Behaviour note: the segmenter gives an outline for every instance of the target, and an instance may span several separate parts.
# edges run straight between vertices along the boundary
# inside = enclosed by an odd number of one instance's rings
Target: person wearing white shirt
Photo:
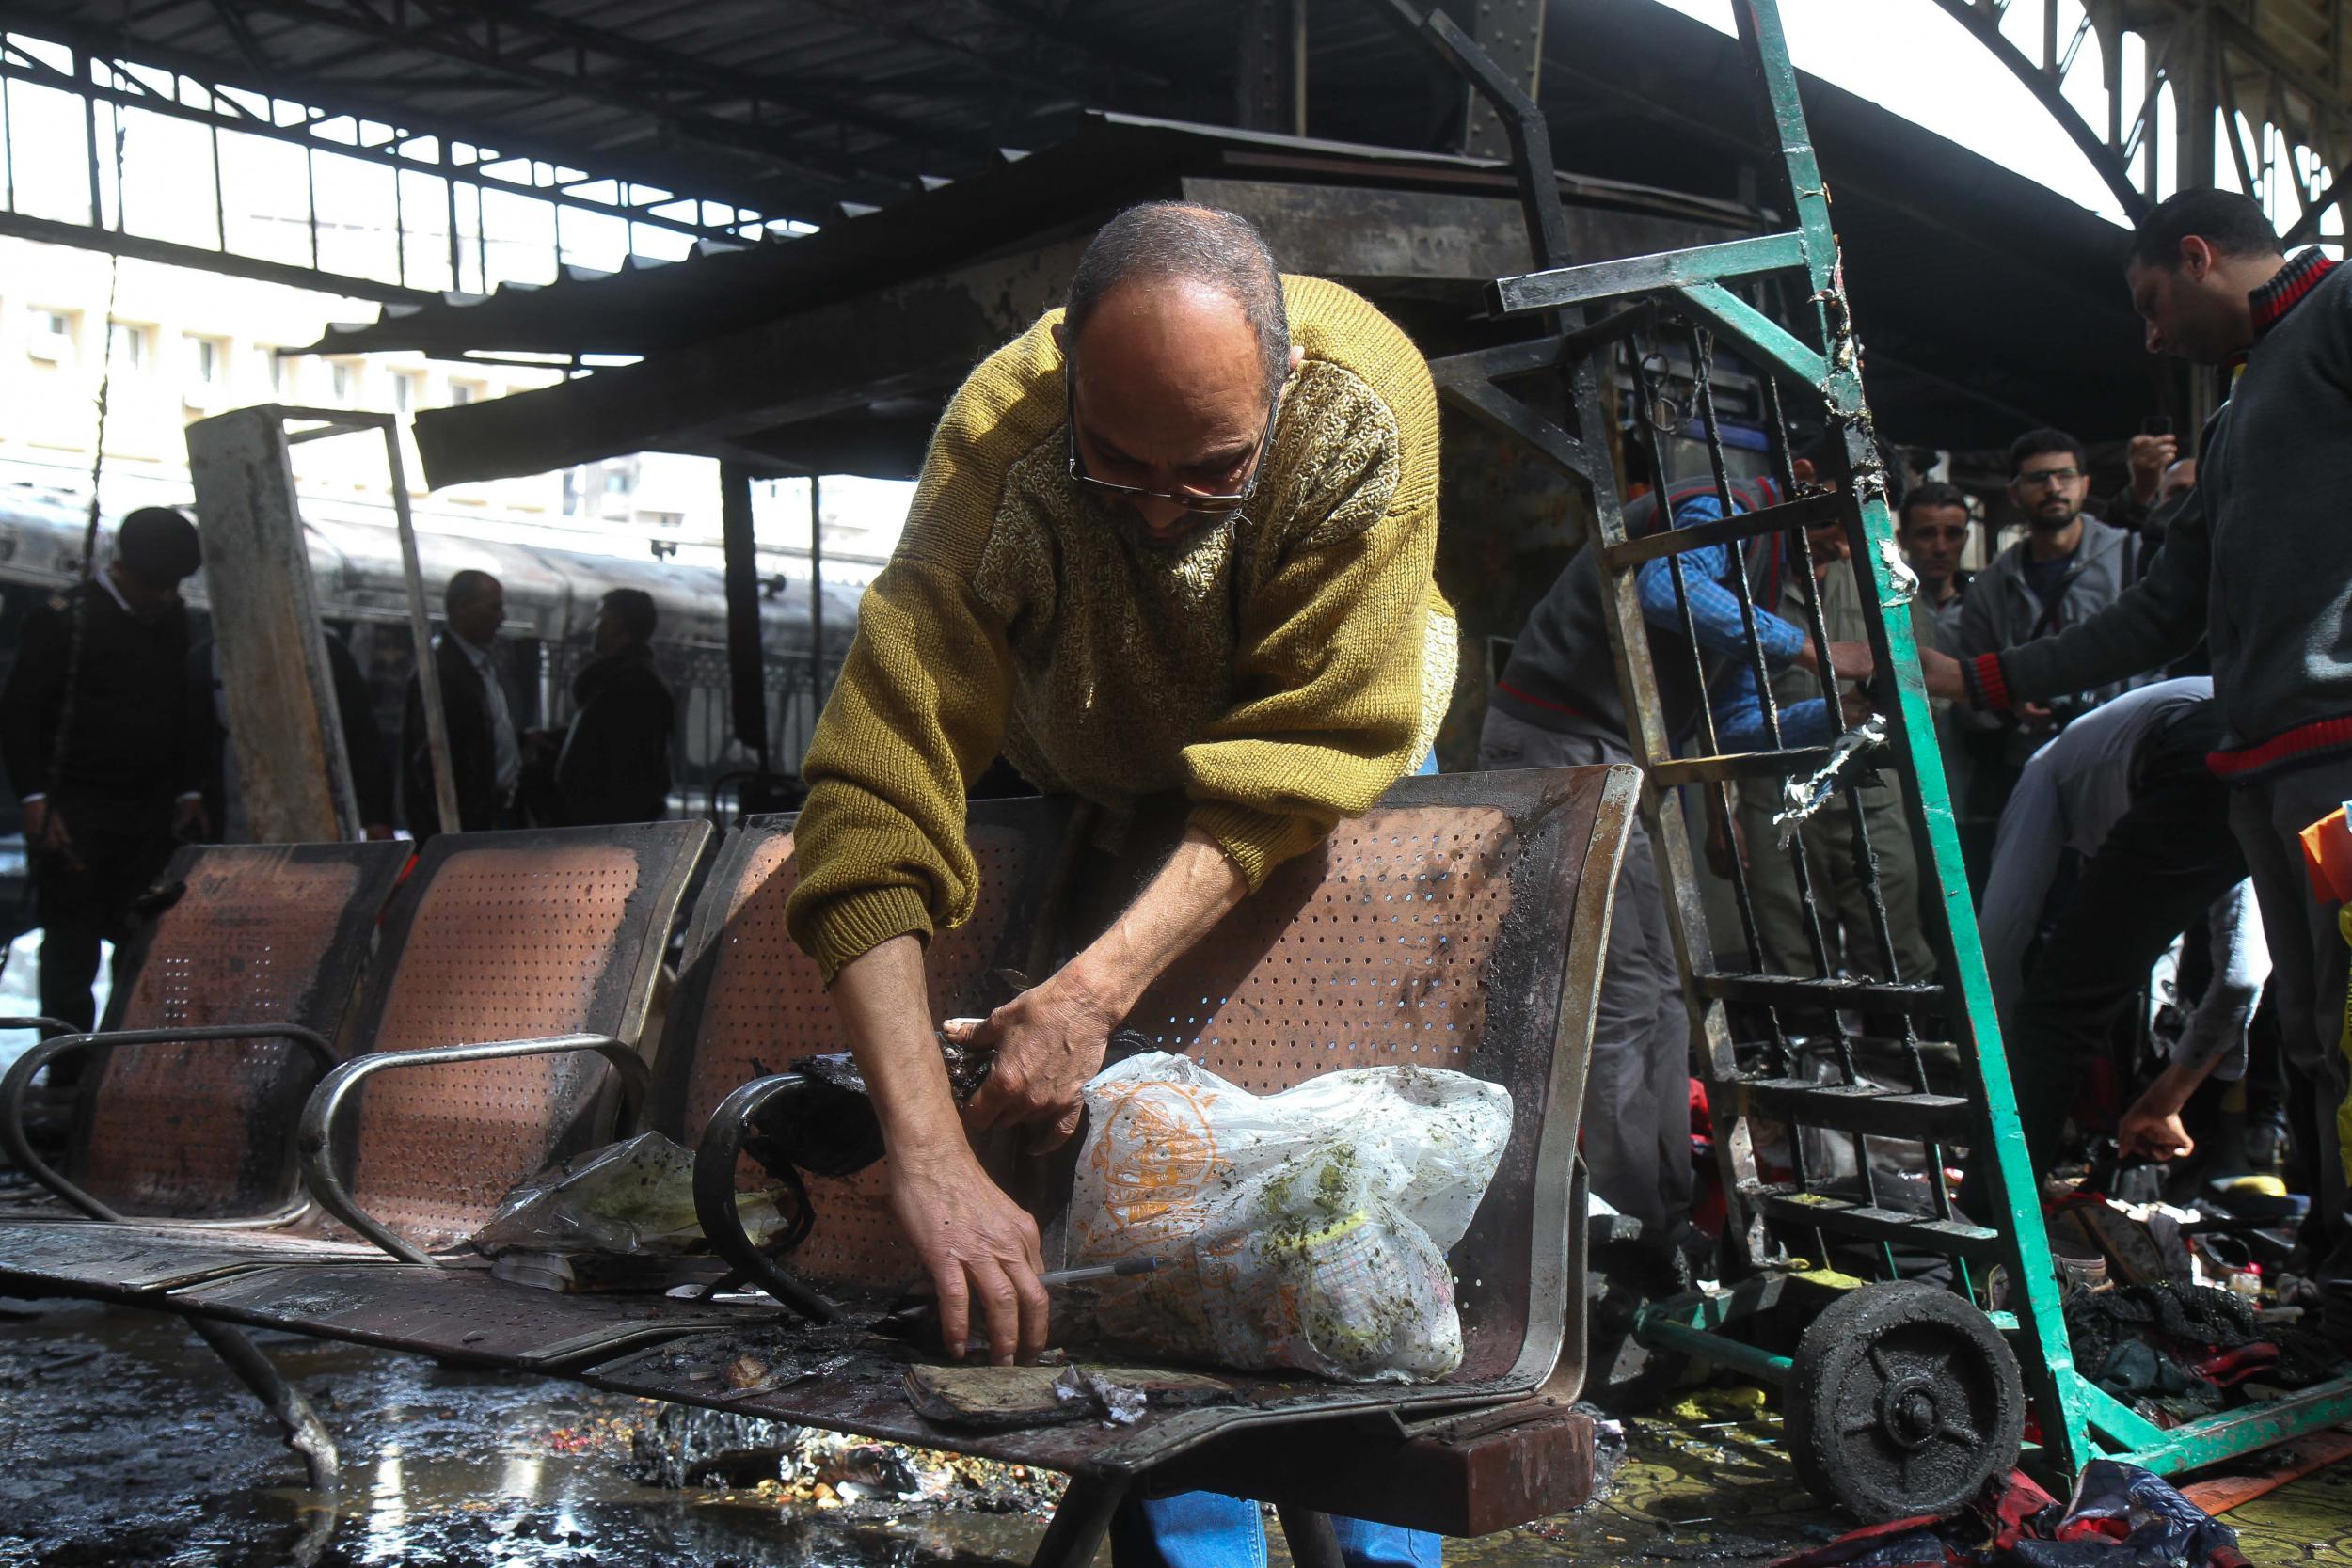
[[[498,669],[493,644],[503,619],[503,586],[489,573],[469,569],[452,577],[444,594],[445,627],[435,647],[460,819],[458,831],[479,832],[511,824],[511,805],[523,769],[520,738]],[[441,830],[422,711],[421,682],[411,675],[402,726],[403,803],[407,823],[420,842]]]

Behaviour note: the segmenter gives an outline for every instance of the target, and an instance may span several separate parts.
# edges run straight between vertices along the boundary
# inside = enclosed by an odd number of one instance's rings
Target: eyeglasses
[[[2020,473],[2014,482],[2023,486],[2055,487],[2084,478],[2083,470],[2069,467]]]
[[[1280,403],[1279,388],[1270,404],[1266,423],[1253,452],[1248,476],[1240,490],[1231,493],[1209,493],[1186,490],[1167,492],[1121,484],[1093,477],[1085,471],[1077,444],[1074,407],[1074,376],[1065,368],[1067,423],[1067,466],[1070,478],[1082,488],[1100,495],[1129,500],[1162,500],[1184,506],[1195,512],[1211,515],[1232,514],[1247,504],[1254,493],[1271,440]]]

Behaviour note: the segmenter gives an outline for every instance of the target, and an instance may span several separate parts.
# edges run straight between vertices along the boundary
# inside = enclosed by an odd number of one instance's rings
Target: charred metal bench
[[[270,847],[185,847],[177,853],[147,901],[150,909],[120,968],[132,980],[113,992],[99,1033],[75,1037],[70,1026],[42,1020],[5,1020],[8,1025],[40,1028],[48,1043],[18,1060],[0,1086],[0,1134],[16,1164],[46,1187],[47,1205],[8,1216],[154,1220],[204,1227],[293,1218],[296,1191],[291,1133],[307,1089],[333,1061],[379,915],[408,858],[408,846],[387,842]],[[25,1136],[22,1105],[33,1075],[49,1062],[86,1049],[93,1053],[75,1103],[65,1171],[52,1171]]]
[[[1335,1561],[1325,1514],[1338,1513],[1460,1535],[1482,1534],[1578,1505],[1590,1488],[1590,1431],[1572,1411],[1583,1369],[1581,1196],[1572,1174],[1591,1022],[1613,887],[1639,779],[1629,769],[1597,768],[1406,780],[1365,817],[1342,824],[1322,848],[1286,865],[1163,976],[1126,1022],[1149,1049],[1181,1051],[1251,1092],[1269,1093],[1334,1069],[1411,1063],[1469,1072],[1511,1089],[1515,1127],[1497,1176],[1453,1259],[1466,1354],[1453,1376],[1432,1385],[1334,1385],[1304,1377],[1217,1371],[1227,1395],[1213,1403],[1147,1410],[1132,1426],[1084,1421],[1009,1431],[971,1430],[926,1418],[908,1402],[906,1365],[815,1323],[690,1337],[589,1372],[596,1386],[1062,1470],[1073,1483],[1035,1562],[1089,1561],[1114,1509],[1133,1490],[1212,1489],[1276,1502],[1300,1563]],[[783,824],[734,841],[712,878],[740,887],[734,921],[739,944],[684,978],[677,1006],[726,1018],[756,998],[815,1026],[795,1043],[751,1039],[666,1060],[657,1081],[657,1118],[698,1138],[700,1162],[732,1168],[753,1108],[778,1082],[743,1081],[785,1055],[842,1048],[815,968],[783,941],[780,913],[791,869]],[[776,1284],[781,1299],[820,1294],[852,1325],[922,1272],[889,1213],[882,1165],[842,1180],[805,1176],[816,1227]],[[983,974],[1036,951],[1035,923],[1057,915],[1013,892],[1011,923],[989,936],[1006,907],[985,908],[931,967],[935,1011],[984,1011]],[[1075,900],[1082,940],[1156,861],[1159,847],[1143,846]],[[1036,1180],[1050,1267],[1064,1260],[1056,1201],[1066,1193],[1075,1146]],[[749,1354],[776,1386],[734,1393],[712,1374]],[[756,1279],[778,1271],[736,1244],[730,1257]]]
[[[1629,768],[1586,768],[1406,780],[1376,809],[1276,875],[1160,982],[1128,1022],[1155,1049],[1184,1050],[1246,1088],[1268,1092],[1335,1069],[1408,1062],[1466,1070],[1511,1088],[1515,1126],[1497,1178],[1454,1258],[1467,1354],[1458,1372],[1439,1384],[1363,1386],[1218,1371],[1216,1403],[1147,1410],[1134,1426],[1068,1423],[994,1432],[931,1420],[908,1402],[909,1368],[930,1358],[866,1333],[882,1306],[921,1273],[889,1214],[882,1169],[804,1183],[816,1226],[785,1266],[840,1318],[821,1324],[761,1301],[559,1294],[507,1282],[445,1253],[424,1261],[280,1256],[151,1287],[135,1299],[199,1316],[576,1378],[601,1388],[1061,1469],[1073,1482],[1036,1560],[1062,1565],[1089,1559],[1117,1503],[1136,1488],[1214,1488],[1276,1501],[1302,1563],[1329,1560],[1327,1511],[1472,1535],[1574,1506],[1589,1486],[1589,1433],[1570,1409],[1582,1377],[1580,1194],[1574,1154],[1595,990],[1637,776]],[[652,1076],[652,1124],[733,1170],[744,1125],[717,1115],[746,1082],[847,1044],[814,967],[787,940],[782,911],[793,879],[789,818],[764,818],[729,833],[697,906]],[[1086,928],[1058,929],[1087,900],[1068,812],[1052,801],[976,803],[969,825],[983,888],[974,918],[931,944],[931,1006],[943,1015],[986,1009],[992,971],[1048,960]],[[1056,1207],[1075,1149],[1014,1184],[1058,1244]],[[366,1206],[415,1245],[453,1227],[454,1210],[404,1210],[363,1191]],[[0,1228],[0,1288],[21,1289],[30,1273],[9,1254],[22,1227]],[[1142,847],[1098,886],[1130,884],[1152,853]],[[747,1252],[730,1260],[772,1278],[777,1265]]]
[[[108,1299],[183,1314],[288,1423],[317,1475],[332,1471],[332,1448],[264,1360],[208,1309],[203,1291],[296,1265],[383,1266],[378,1243],[355,1237],[328,1212],[423,1247],[447,1246],[475,1229],[515,1180],[609,1136],[616,1110],[612,1061],[642,1099],[642,1065],[633,1054],[684,887],[710,835],[706,823],[437,837],[393,893],[408,849],[392,844],[183,849],[162,883],[169,899],[140,938],[135,977],[110,1006],[107,1030],[45,1038],[0,1079],[0,1128],[17,1160],[77,1212],[0,1223],[0,1291]],[[103,1053],[84,1081],[64,1173],[49,1169],[26,1145],[21,1117],[26,1085],[46,1062],[81,1049]],[[314,1081],[348,1055],[399,1072],[377,1085],[311,1164],[326,1179],[296,1185],[296,1117]]]

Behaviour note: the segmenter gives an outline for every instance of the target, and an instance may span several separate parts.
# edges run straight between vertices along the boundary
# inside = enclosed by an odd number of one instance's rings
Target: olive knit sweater
[[[981,363],[951,402],[933,437],[899,546],[862,598],[858,633],[803,764],[810,793],[796,828],[797,883],[787,910],[791,935],[831,978],[843,965],[891,937],[961,924],[975,908],[978,871],[965,839],[965,789],[1001,752],[1039,788],[1094,800],[1116,826],[1141,797],[1180,790],[1193,802],[1189,820],[1219,843],[1254,890],[1273,866],[1320,842],[1340,817],[1359,814],[1427,752],[1452,691],[1457,648],[1453,614],[1434,584],[1438,452],[1438,409],[1424,362],[1399,329],[1355,293],[1322,280],[1285,278],[1292,340],[1306,357],[1289,380],[1250,505],[1166,548],[1152,545],[1117,507],[1078,491],[1067,474],[1063,362],[1051,332],[1058,310]]]

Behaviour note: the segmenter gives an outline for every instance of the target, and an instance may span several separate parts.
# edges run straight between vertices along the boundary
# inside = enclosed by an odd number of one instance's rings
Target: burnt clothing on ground
[[[0,697],[0,757],[17,796],[142,798],[160,789],[166,798],[199,787],[198,763],[184,696],[184,667],[190,642],[186,613],[175,601],[149,618],[135,613],[103,575],[57,595],[25,617],[13,667]]]
[[[324,638],[359,821],[363,826],[389,825],[394,820],[395,775],[373,708],[373,697],[357,659],[344,641],[329,630]],[[186,664],[191,731],[198,752],[206,817],[217,841],[235,842],[229,787],[233,759],[216,644],[208,639],[192,651]]]
[[[461,640],[446,632],[435,641],[434,654],[445,716],[460,820],[458,832],[483,832],[499,827],[513,795],[519,768],[519,748],[503,689],[498,683],[494,665],[485,673],[486,656],[469,652]],[[401,736],[403,805],[414,837],[421,841],[443,830],[437,809],[431,756],[424,721],[421,680],[412,673],[407,686]]]
[[[666,815],[671,783],[671,745],[675,725],[675,703],[648,647],[641,645],[601,657],[581,669],[572,684],[577,710],[551,768],[552,816],[561,825],[603,825],[658,820]]]

